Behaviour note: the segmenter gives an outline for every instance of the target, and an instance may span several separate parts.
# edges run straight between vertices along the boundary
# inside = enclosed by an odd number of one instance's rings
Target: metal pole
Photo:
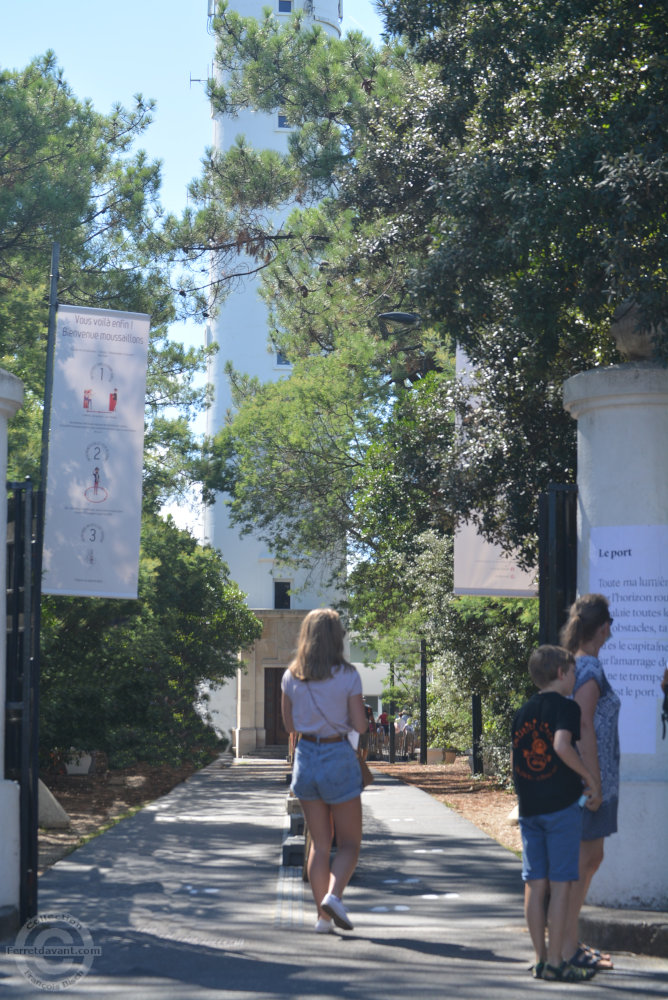
[[[42,501],[44,502],[48,469],[48,451],[53,382],[55,340],[57,301],[58,271],[60,250],[59,243],[53,243],[52,250],[50,280],[48,328],[44,405],[42,427],[40,469],[40,487],[42,494]]]
[[[481,741],[482,733],[482,707],[481,696],[475,693],[472,697],[472,731],[473,753],[473,774],[483,774],[483,767]]]
[[[24,584],[23,607],[24,622],[22,660],[24,713],[23,718],[23,757],[22,794],[26,801],[27,834],[25,842],[27,882],[25,888],[25,911],[22,915],[22,924],[29,917],[36,916],[38,911],[38,816],[39,740],[39,661],[35,654],[38,632],[34,630],[39,621],[38,611],[32,599],[40,593],[33,562],[33,524],[34,496],[31,482],[27,480],[24,493],[23,526],[23,580]]]
[[[38,911],[37,867],[38,863],[38,780],[40,676],[41,658],[41,584],[43,549],[43,527],[44,521],[53,381],[60,245],[53,242],[51,259],[45,383],[40,462],[40,490],[33,494],[32,483],[26,480],[25,499],[27,507],[24,531],[25,558],[24,571],[24,692],[28,683],[29,699],[24,702],[23,732],[29,732],[29,744],[26,748],[29,774],[24,774],[22,794],[29,802],[29,818],[22,834],[27,852],[27,883],[25,887],[23,902],[26,912],[22,919],[36,915]],[[33,547],[33,515],[35,519],[35,539]]]
[[[394,720],[395,712],[394,689],[395,676],[394,675],[394,663],[390,663],[390,711],[388,720],[389,740],[389,763],[395,764],[395,733]]]
[[[427,661],[426,640],[421,638],[420,643],[420,764],[427,764]]]

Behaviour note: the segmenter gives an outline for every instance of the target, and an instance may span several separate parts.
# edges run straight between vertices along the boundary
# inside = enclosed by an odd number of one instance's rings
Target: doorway
[[[264,719],[266,746],[276,745],[287,746],[289,742],[289,735],[284,727],[281,710],[281,681],[285,668],[265,668],[264,675]]]

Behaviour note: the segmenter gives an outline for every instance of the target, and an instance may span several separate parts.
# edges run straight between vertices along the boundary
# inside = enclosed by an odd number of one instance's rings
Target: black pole
[[[483,767],[481,741],[482,735],[482,709],[481,696],[475,693],[472,697],[472,732],[473,754],[473,774],[483,774]]]
[[[44,405],[42,425],[40,466],[40,488],[42,495],[42,503],[45,499],[46,483],[48,471],[48,452],[53,382],[55,339],[57,304],[57,294],[60,247],[58,243],[53,243],[52,250],[50,280],[46,367]]]
[[[29,917],[37,916],[38,910],[38,843],[39,719],[39,662],[36,653],[38,634],[34,628],[40,618],[33,599],[39,592],[39,585],[33,561],[33,534],[34,496],[31,483],[28,479],[25,483],[22,533],[23,539],[23,579],[24,583],[23,606],[24,624],[22,658],[23,700],[24,708],[23,751],[22,797],[26,803],[22,818],[28,831],[25,841],[25,865],[26,881],[21,918],[22,925]]]
[[[421,638],[420,643],[420,764],[427,764],[427,661],[426,640]]]
[[[26,912],[21,918],[37,916],[38,910],[38,884],[37,880],[38,846],[39,717],[41,650],[41,586],[43,551],[43,530],[45,506],[54,364],[58,275],[60,247],[57,242],[52,247],[49,295],[49,307],[40,464],[40,488],[36,496],[32,490],[32,484],[26,481],[26,518],[24,532],[24,541],[26,554],[24,584],[25,647],[24,670],[24,687],[28,687],[29,697],[25,704],[24,728],[29,734],[28,759],[30,763],[30,778],[26,792],[30,789],[30,817],[27,834],[23,834],[28,848],[29,864],[27,894],[25,901]],[[35,536],[33,544],[33,515],[35,520]]]
[[[394,663],[390,663],[390,711],[388,720],[389,740],[389,763],[395,764],[395,735],[394,718],[395,712],[394,689]]]

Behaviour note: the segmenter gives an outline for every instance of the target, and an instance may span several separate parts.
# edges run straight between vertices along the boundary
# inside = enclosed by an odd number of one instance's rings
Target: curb
[[[601,908],[589,906],[581,911],[579,923],[580,937],[602,949],[666,958],[668,957],[668,913]]]
[[[19,914],[17,908],[10,906],[0,906],[0,941],[4,941],[14,937],[18,931],[20,926],[19,919]]]

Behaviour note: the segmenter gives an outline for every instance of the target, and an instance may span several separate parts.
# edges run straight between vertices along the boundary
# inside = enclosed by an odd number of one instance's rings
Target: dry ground
[[[139,764],[120,771],[109,771],[85,776],[42,775],[42,779],[69,815],[72,826],[66,831],[39,830],[39,873],[132,811],[165,794],[191,774],[195,769],[187,764],[177,768]],[[418,786],[456,811],[506,847],[518,853],[521,849],[518,827],[509,823],[508,816],[515,802],[514,795],[498,788],[492,780],[472,777],[466,757],[459,757],[454,764],[421,765],[412,761],[393,764],[372,762],[372,767]]]

